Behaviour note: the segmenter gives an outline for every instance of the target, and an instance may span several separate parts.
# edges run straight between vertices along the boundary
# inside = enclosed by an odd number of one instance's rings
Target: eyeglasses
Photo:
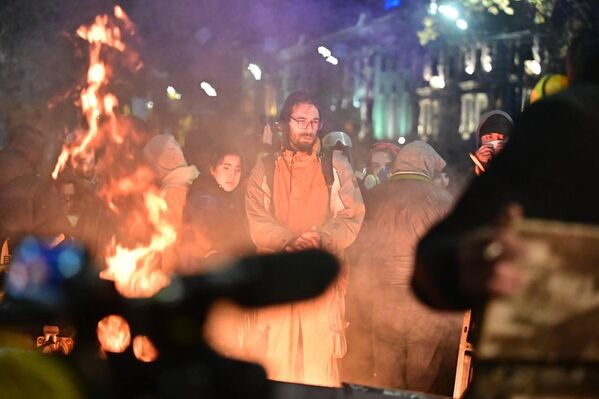
[[[290,117],[290,119],[296,122],[299,129],[307,129],[310,125],[314,130],[318,130],[323,127],[323,122],[320,120],[314,120],[310,121],[305,119],[296,119],[292,117]]]

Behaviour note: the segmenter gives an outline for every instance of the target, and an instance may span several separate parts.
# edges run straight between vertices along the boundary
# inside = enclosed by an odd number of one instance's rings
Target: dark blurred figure
[[[432,178],[444,169],[446,163],[431,146],[421,141],[415,141],[402,148],[395,161],[394,170],[387,182],[373,188],[369,193],[372,197],[371,207],[367,211],[364,227],[356,243],[360,272],[352,275],[349,288],[353,297],[360,295],[363,308],[358,323],[371,322],[370,332],[372,347],[373,371],[372,385],[447,395],[451,396],[462,316],[431,311],[414,297],[410,287],[410,281],[413,270],[416,246],[419,239],[433,224],[444,216],[452,204],[452,197],[445,189],[434,184]]]
[[[65,233],[66,238],[78,241],[84,244],[92,257],[101,256],[103,252],[103,248],[99,247],[99,243],[98,239],[101,234],[99,230],[103,213],[105,209],[96,193],[95,186],[85,177],[90,175],[87,171],[82,175],[77,173],[69,167],[60,174],[55,182],[55,186],[60,196],[62,206],[62,210],[68,221],[68,223]]]
[[[53,237],[63,234],[68,223],[62,211],[61,201],[50,176],[41,174],[38,168],[48,144],[44,133],[33,127],[26,125],[18,125],[10,133],[6,148],[0,150],[0,216],[0,241],[9,238],[15,240],[19,239],[23,234],[35,234]]]
[[[567,65],[570,87],[564,91],[537,101],[526,109],[515,122],[509,143],[484,174],[474,181],[457,204],[453,212],[421,241],[418,249],[417,264],[413,284],[419,296],[433,306],[447,308],[464,308],[483,304],[489,294],[508,294],[516,290],[522,278],[513,261],[522,250],[523,243],[501,226],[508,220],[516,218],[523,212],[528,217],[582,223],[599,224],[599,189],[595,177],[599,162],[596,152],[599,143],[599,32],[587,30],[575,38],[569,47]],[[516,202],[520,207],[508,206]]]

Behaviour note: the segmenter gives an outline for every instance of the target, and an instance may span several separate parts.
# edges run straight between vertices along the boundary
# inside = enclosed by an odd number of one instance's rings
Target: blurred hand
[[[311,231],[302,234],[290,245],[289,245],[284,249],[288,251],[299,250],[316,249],[320,248],[321,244],[321,237],[319,232]]]
[[[477,149],[475,153],[475,156],[486,166],[487,163],[492,159],[495,154],[495,152],[492,145],[483,145]]]
[[[525,280],[525,273],[517,267],[517,260],[522,257],[526,250],[526,244],[516,233],[513,228],[514,224],[522,218],[522,209],[519,205],[510,204],[501,215],[499,225],[495,227],[476,230],[462,241],[458,249],[459,274],[458,283],[462,291],[469,297],[475,300],[482,300],[489,296],[507,296],[515,294],[522,287]]]

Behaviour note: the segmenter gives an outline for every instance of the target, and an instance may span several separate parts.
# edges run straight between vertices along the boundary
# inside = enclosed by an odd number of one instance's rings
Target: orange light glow
[[[153,344],[148,336],[139,335],[134,337],[133,342],[133,350],[135,357],[139,360],[143,362],[151,362],[155,361],[158,357],[158,351]]]
[[[155,175],[149,168],[141,165],[142,161],[131,156],[144,143],[142,135],[131,122],[117,113],[119,104],[118,98],[108,90],[113,68],[115,50],[124,64],[136,71],[142,66],[137,55],[126,47],[123,35],[135,36],[135,27],[122,8],[115,5],[113,16],[97,15],[92,24],[79,27],[77,31],[78,36],[89,43],[89,66],[87,74],[87,86],[81,90],[79,103],[88,127],[74,140],[64,146],[52,173],[54,179],[68,164],[79,170],[87,163],[80,160],[96,162],[94,171],[101,177],[97,193],[111,211],[119,217],[111,242],[106,247],[105,267],[99,277],[114,281],[116,289],[125,297],[149,297],[170,283],[169,275],[161,269],[161,252],[176,241],[176,229],[165,220],[166,203],[155,183]],[[96,157],[96,151],[102,149],[101,160]]]
[[[114,280],[116,288],[125,297],[142,297],[151,296],[170,283],[168,275],[161,270],[154,267],[155,260],[166,247],[174,243],[176,239],[176,230],[168,223],[162,220],[162,215],[167,209],[166,202],[158,192],[149,192],[144,195],[144,200],[148,214],[148,222],[153,227],[155,232],[152,236],[149,244],[132,248],[127,248],[113,241],[108,251],[109,255],[106,259],[107,268],[100,273],[101,278]]]
[[[123,317],[116,315],[110,315],[105,317],[98,323],[97,330],[97,336],[102,350],[106,352],[121,353],[125,351],[129,346],[131,342],[131,337],[130,328],[127,322]]]

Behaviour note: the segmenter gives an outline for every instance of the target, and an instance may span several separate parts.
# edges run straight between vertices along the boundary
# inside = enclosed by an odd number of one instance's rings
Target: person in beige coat
[[[344,249],[352,243],[359,231],[365,212],[361,195],[348,160],[339,152],[326,153],[322,151],[317,133],[322,124],[316,101],[308,92],[293,92],[286,100],[280,116],[280,123],[286,139],[285,147],[281,151],[260,159],[252,172],[247,188],[246,207],[251,236],[259,252],[294,251],[312,248],[322,248],[342,258]],[[265,354],[258,359],[266,368],[269,378],[276,380],[326,386],[340,385],[337,362],[346,352],[345,336],[344,301],[346,276],[343,272],[335,283],[320,297],[299,303],[275,306],[257,312],[257,328],[266,338]]]

